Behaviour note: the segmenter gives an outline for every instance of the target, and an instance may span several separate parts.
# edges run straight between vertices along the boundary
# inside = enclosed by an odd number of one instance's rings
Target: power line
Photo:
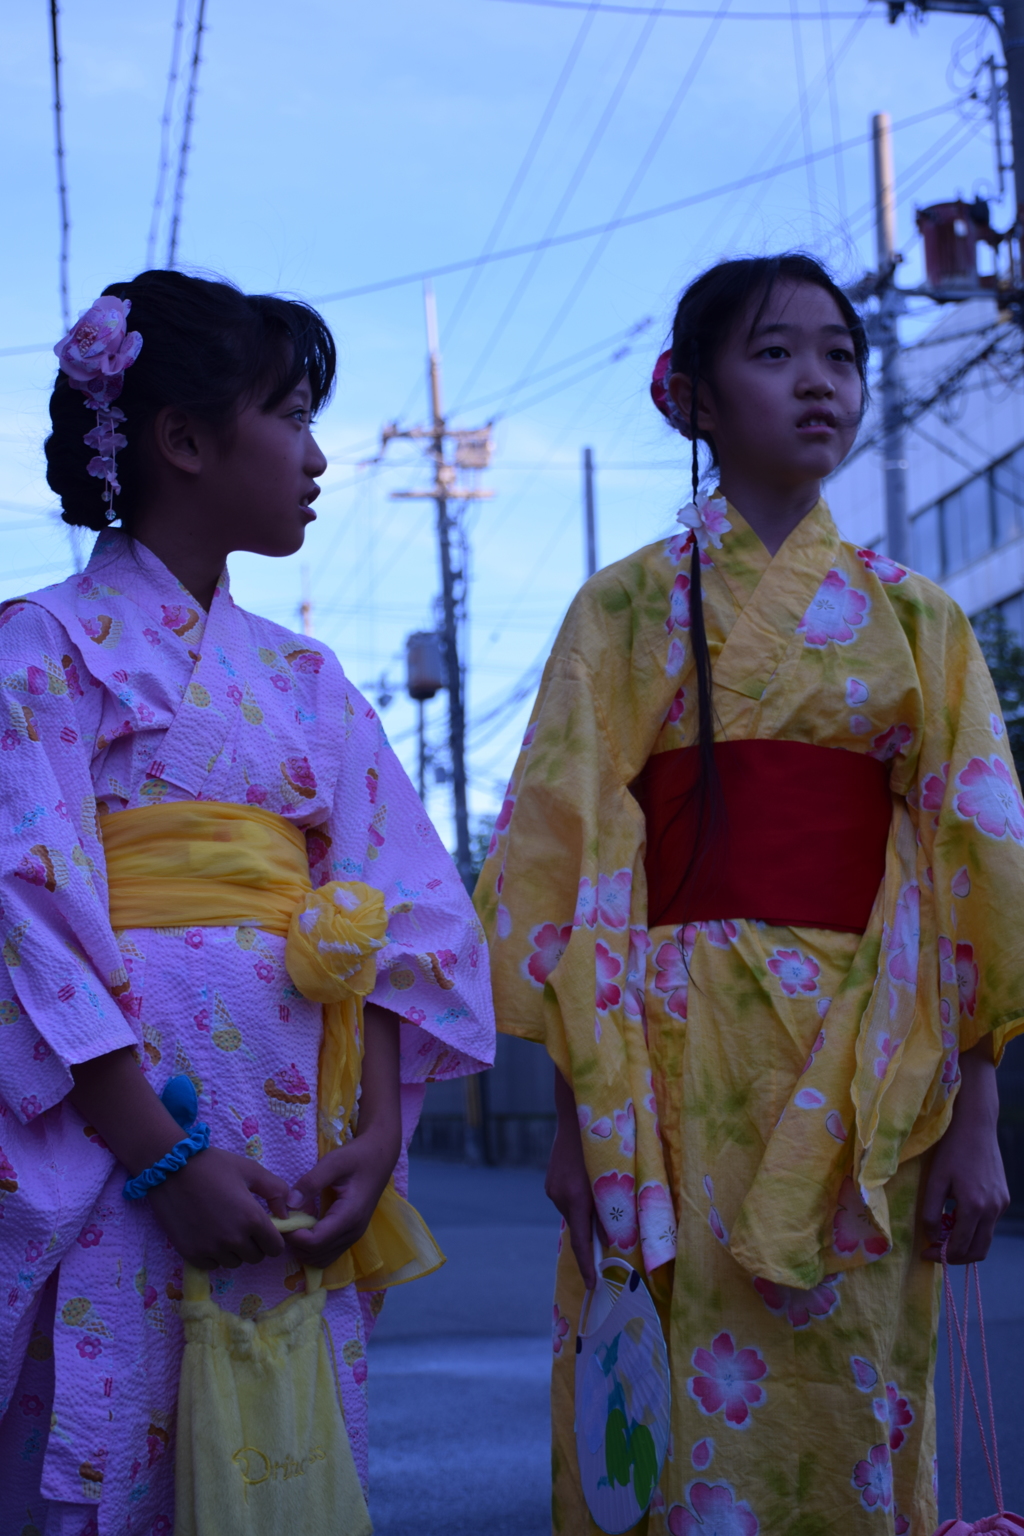
[[[198,0],[188,87],[175,184],[171,227],[168,251],[167,266],[173,269],[176,264],[178,241],[193,123],[195,102],[201,58],[201,47],[206,5],[206,0]]]
[[[826,74],[828,89],[833,147],[838,145],[840,127],[837,90],[836,83],[836,64],[832,46],[830,17],[824,0],[820,0],[820,11],[826,67]],[[847,211],[846,200],[845,172],[841,154],[834,150],[836,187],[840,213],[845,221]]]
[[[539,150],[577,62],[584,43],[592,25],[595,7],[592,3],[583,19],[529,144],[483,247],[480,261],[471,269],[469,277],[455,304],[446,328],[446,334],[450,336],[466,307],[479,279],[484,260],[493,250]]]
[[[51,50],[55,144],[60,216],[59,284],[63,324],[65,331],[71,330],[71,317],[68,276],[70,227],[63,126],[63,114],[61,92],[61,61],[59,43],[59,17],[58,0],[50,0]]]
[[[603,235],[610,230],[637,225],[732,193],[770,178],[804,168],[805,156],[776,166],[766,173],[758,171],[699,193],[613,220],[491,252],[486,258],[476,256],[333,292],[314,296],[312,302],[320,304],[343,301],[464,271],[478,264],[493,263]],[[958,104],[957,98],[893,124],[893,132],[911,127],[953,110]],[[814,152],[813,159],[817,161],[834,155],[836,148],[843,153],[861,148],[871,142],[871,134],[861,134],[833,146]]]
[[[623,67],[601,114],[550,218],[542,241],[538,243],[514,291],[463,384],[460,396],[466,393],[479,376],[519,305],[537,270],[608,128],[631,78],[644,52],[657,20],[658,11],[650,13]],[[460,401],[458,396],[451,409],[458,410]]]
[[[655,15],[681,19],[713,19],[716,14],[715,10],[667,9],[620,4],[602,3],[591,5],[588,0],[503,0],[503,3],[526,4],[548,8],[573,10],[590,9],[599,12],[629,15]],[[740,21],[785,21],[791,19],[791,12],[730,12],[730,19]],[[844,20],[857,18],[860,12],[830,12],[832,19]],[[817,15],[802,12],[797,19],[808,21],[817,20]]]
[[[790,0],[791,14],[791,26],[800,118],[806,162],[806,172],[810,213],[813,227],[817,226],[819,219],[817,190],[813,163],[811,159],[812,145],[809,104],[806,86],[803,47],[796,0]]]
[[[586,347],[566,358],[541,370],[515,389],[538,383],[555,374],[575,365],[617,343],[623,343],[649,329],[653,322],[653,317],[646,316],[632,325]],[[510,393],[505,389],[497,389],[466,404],[462,410],[474,410]]]
[[[148,238],[146,262],[148,268],[152,267],[156,258],[156,247],[170,163],[170,141],[174,101],[176,93],[183,37],[186,0],[178,0],[173,30],[171,57],[161,123],[160,148],[157,179]]]
[[[693,84],[732,1],[723,0],[715,19],[711,22],[693,57],[687,70],[612,215],[614,221],[626,212]],[[564,323],[600,260],[615,231],[611,230],[599,240],[588,257],[563,303],[523,369],[523,376],[512,389],[513,395],[525,387],[525,378],[536,365]]]

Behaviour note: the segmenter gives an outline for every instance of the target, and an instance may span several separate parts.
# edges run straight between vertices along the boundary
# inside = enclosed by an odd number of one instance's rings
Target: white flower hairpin
[[[710,544],[717,549],[722,549],[722,535],[730,531],[732,526],[727,517],[727,503],[724,498],[717,497],[703,500],[699,506],[692,501],[677,512],[677,521],[690,529],[700,550],[706,550]]]

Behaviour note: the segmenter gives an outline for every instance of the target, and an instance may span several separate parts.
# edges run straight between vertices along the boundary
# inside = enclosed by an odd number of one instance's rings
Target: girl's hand
[[[327,1188],[333,1191],[334,1200],[314,1227],[288,1233],[288,1241],[298,1259],[311,1266],[326,1267],[356,1242],[365,1232],[401,1152],[402,1134],[399,1077],[399,1017],[369,1002],[364,1008],[365,1048],[362,1066],[358,1126],[353,1140],[325,1154],[310,1172],[302,1177],[287,1197],[290,1210],[302,1208],[317,1216],[319,1198]]]
[[[999,1104],[991,1038],[986,1039],[960,1057],[961,1081],[949,1127],[934,1150],[924,1192],[921,1218],[930,1242],[922,1257],[939,1262],[943,1238],[943,1209],[947,1200],[955,1201],[956,1208],[945,1257],[950,1264],[966,1264],[981,1261],[988,1255],[997,1221],[1009,1205],[1009,1195],[996,1132]]]
[[[210,1146],[146,1196],[153,1213],[178,1253],[198,1269],[232,1268],[261,1262],[265,1257],[278,1257],[284,1250],[284,1240],[255,1196],[263,1196],[277,1217],[287,1216],[288,1184],[250,1158]]]
[[[288,1197],[290,1209],[302,1208],[316,1216],[319,1196],[329,1188],[334,1194],[333,1203],[314,1227],[297,1230],[287,1235],[289,1244],[302,1263],[325,1268],[346,1251],[364,1234],[395,1166],[399,1152],[392,1147],[382,1147],[373,1137],[356,1135],[349,1143],[326,1154],[298,1183]]]
[[[556,1067],[555,1072],[555,1096],[557,1115],[557,1127],[545,1182],[545,1192],[561,1214],[567,1226],[574,1255],[587,1289],[594,1289],[597,1280],[593,1244],[594,1200],[585,1162],[575,1100],[572,1090]]]
[[[283,1253],[284,1242],[255,1196],[262,1196],[280,1217],[286,1216],[287,1183],[250,1159],[212,1147],[201,1152],[145,1197],[172,1244],[185,1260],[200,1268],[233,1267]],[[120,1163],[134,1176],[160,1159],[180,1141],[183,1133],[140,1070],[132,1050],[124,1048],[73,1067],[74,1088],[68,1096],[70,1103],[100,1134]]]

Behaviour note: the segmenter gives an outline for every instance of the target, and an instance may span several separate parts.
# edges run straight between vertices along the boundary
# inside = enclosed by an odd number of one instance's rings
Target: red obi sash
[[[697,746],[652,755],[637,782],[636,793],[647,820],[646,866],[649,925],[746,918],[783,926],[807,926],[861,932],[865,930],[882,877],[892,810],[888,766],[862,753],[792,741],[770,739],[716,743],[714,750],[722,787],[724,814],[684,882],[697,834],[699,759]]]

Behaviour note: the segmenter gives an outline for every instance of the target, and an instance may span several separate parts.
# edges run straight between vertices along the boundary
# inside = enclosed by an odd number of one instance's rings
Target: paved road
[[[548,1409],[551,1297],[557,1225],[542,1189],[542,1174],[532,1169],[489,1169],[420,1160],[413,1165],[411,1194],[450,1260],[437,1274],[391,1293],[370,1348],[371,1510],[379,1536],[549,1536]],[[1024,1514],[1024,1419],[1020,1407],[1024,1362],[1024,1236],[1002,1235],[983,1272],[989,1345],[1003,1436],[1003,1477],[1007,1506]],[[991,1512],[993,1506],[981,1454],[970,1437],[965,1470],[965,1511],[969,1520]],[[943,1516],[953,1513],[952,1440],[945,1369],[941,1364],[938,1377]]]

